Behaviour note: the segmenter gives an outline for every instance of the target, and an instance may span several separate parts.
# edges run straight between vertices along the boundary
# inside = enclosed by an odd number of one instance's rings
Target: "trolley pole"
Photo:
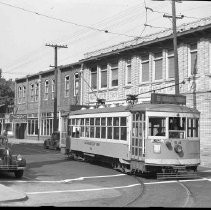
[[[172,4],[172,16],[166,15],[164,13],[163,17],[172,18],[173,37],[174,54],[174,64],[175,80],[175,93],[176,95],[179,94],[179,77],[178,60],[177,43],[177,35],[176,22],[176,18],[182,19],[185,16],[176,17],[176,12],[175,1],[177,0],[171,0]]]
[[[58,48],[67,48],[67,45],[60,45],[46,44],[46,46],[53,47],[54,47],[55,53],[55,62],[54,69],[55,67],[54,73],[55,79],[55,83],[54,98],[54,111],[53,126],[53,131],[57,131],[58,130],[57,115],[57,88],[58,84],[57,86],[58,74],[57,58],[57,52]]]

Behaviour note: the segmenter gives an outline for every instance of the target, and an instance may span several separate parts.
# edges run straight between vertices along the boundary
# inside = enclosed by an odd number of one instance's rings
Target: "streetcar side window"
[[[194,137],[192,138],[196,137],[199,137],[199,120],[197,119],[192,118],[188,118],[187,125],[187,137]]]
[[[76,138],[85,137],[91,138],[106,139],[106,138],[112,140],[127,140],[127,118],[125,117],[98,117],[96,118],[87,118],[69,119],[68,122],[68,135],[69,135]]]
[[[166,132],[166,118],[162,117],[149,117],[149,136],[165,136]]]
[[[85,137],[89,137],[90,133],[90,125],[89,127],[90,123],[89,118],[85,118]]]
[[[112,133],[113,135],[112,128],[112,117],[108,117],[107,120],[107,139],[112,139]]]
[[[101,138],[105,139],[106,137],[106,118],[104,117],[102,118],[101,119]]]

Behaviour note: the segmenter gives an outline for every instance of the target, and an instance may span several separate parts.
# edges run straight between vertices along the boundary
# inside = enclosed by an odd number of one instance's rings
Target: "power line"
[[[137,38],[137,36],[133,36],[121,33],[113,32],[109,31],[106,29],[101,29],[94,27],[86,25],[80,24],[70,21],[65,20],[58,18],[47,15],[45,15],[45,14],[30,10],[20,7],[16,6],[6,3],[0,2],[0,4],[14,8],[21,10],[25,11],[23,12],[28,12],[33,14],[45,17],[49,19],[51,19],[62,22],[71,24],[77,26],[82,27],[93,30],[100,32],[109,33],[117,35],[120,35],[130,37]]]
[[[127,21],[127,22],[129,21],[127,17],[132,15],[132,17],[130,17],[130,19],[134,17],[136,14],[134,16],[134,12],[140,9],[141,5],[136,5],[125,10],[121,11],[114,15],[110,17],[106,18],[100,21],[93,25],[99,26],[98,27],[102,25],[103,26],[108,23],[112,21],[113,24],[111,26],[115,27],[115,25],[121,25],[119,24]],[[12,65],[12,67],[9,67],[10,71],[10,73],[12,69],[13,71],[18,68],[19,68],[24,65],[34,62],[33,60],[37,59],[37,57],[40,57],[47,54],[47,52],[40,51],[41,49],[41,47],[35,51],[30,52],[30,54],[33,54],[39,52],[39,55],[33,56],[35,58],[30,58],[29,55],[24,56],[24,58],[19,58],[19,60],[22,59],[21,62],[17,63]],[[84,28],[77,31],[77,32],[70,36],[72,40],[67,42],[70,43],[86,38],[87,36],[91,36],[93,32],[88,31],[86,33]],[[60,39],[56,39],[55,42],[58,42],[59,40]],[[119,18],[122,18],[124,19],[119,21]],[[117,21],[116,22],[116,23],[113,22]],[[88,35],[85,34],[89,33],[88,34]],[[68,41],[63,41],[66,42]],[[9,72],[8,70],[7,72]]]

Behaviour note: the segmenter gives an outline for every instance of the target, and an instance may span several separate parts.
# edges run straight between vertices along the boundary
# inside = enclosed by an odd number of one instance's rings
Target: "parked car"
[[[43,145],[45,149],[51,149],[60,150],[60,143],[59,145],[60,137],[60,132],[58,131],[56,131],[52,133],[50,138],[44,140],[44,145]]]
[[[21,178],[23,175],[24,171],[26,167],[26,161],[24,157],[19,154],[18,155],[13,153],[12,148],[12,146],[8,144],[8,139],[1,136],[0,137],[0,172],[3,171],[10,172],[14,172],[15,177],[17,178]]]

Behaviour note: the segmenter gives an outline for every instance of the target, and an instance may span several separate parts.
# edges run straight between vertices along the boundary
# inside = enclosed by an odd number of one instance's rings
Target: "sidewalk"
[[[23,192],[14,190],[11,188],[4,185],[0,184],[0,207],[3,203],[1,202],[17,201],[21,201],[22,199],[22,201],[27,199],[27,195]]]
[[[8,142],[11,143],[15,144],[26,143],[41,144],[45,143],[43,142],[45,141],[41,139],[39,140],[25,139],[18,139],[12,138],[8,138]]]

